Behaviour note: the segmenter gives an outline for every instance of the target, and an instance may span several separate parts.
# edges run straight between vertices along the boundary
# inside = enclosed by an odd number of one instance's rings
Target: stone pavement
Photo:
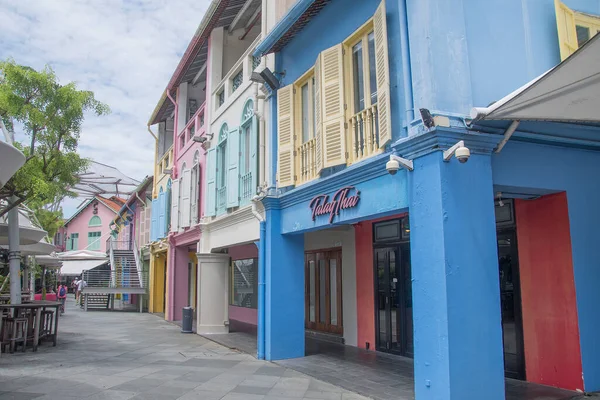
[[[234,351],[194,334],[180,334],[179,328],[148,314],[91,311],[87,313],[74,307],[70,298],[66,313],[59,321],[59,342],[56,348],[47,342],[34,354],[30,349],[25,353],[2,354],[0,358],[0,400],[51,399],[65,400],[74,399],[105,400],[138,399],[266,400],[317,399],[361,400],[366,398],[290,369],[256,359],[249,355]]]

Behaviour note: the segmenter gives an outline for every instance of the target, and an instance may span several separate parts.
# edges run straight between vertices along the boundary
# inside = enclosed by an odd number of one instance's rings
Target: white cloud
[[[139,180],[152,173],[154,153],[154,140],[147,131],[146,124],[206,10],[209,0],[188,1],[184,0],[28,0],[0,0],[0,59],[13,58],[16,62],[39,69],[48,64],[52,66],[62,83],[76,81],[81,89],[92,90],[98,99],[108,104],[112,110],[112,115],[102,117],[90,116],[86,118],[80,144],[80,153],[97,161],[117,167],[123,173]]]

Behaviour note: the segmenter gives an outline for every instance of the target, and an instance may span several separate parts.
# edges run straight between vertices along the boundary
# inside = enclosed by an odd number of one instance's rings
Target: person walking
[[[78,281],[77,288],[78,304],[81,306],[83,306],[82,299],[82,291],[87,285],[87,284],[83,278],[83,277]]]
[[[61,304],[61,315],[64,314],[65,310],[65,306],[67,295],[67,287],[61,283],[59,283],[59,285],[57,289],[57,296],[58,300]]]
[[[78,297],[79,293],[78,292],[78,288],[79,278],[76,278],[72,281],[71,286],[73,290],[73,291],[76,304],[78,303]]]

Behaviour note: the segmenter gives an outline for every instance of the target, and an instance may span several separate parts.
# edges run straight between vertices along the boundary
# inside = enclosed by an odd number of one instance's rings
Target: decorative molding
[[[203,217],[203,221],[199,224],[201,228],[201,232],[206,233],[213,231],[219,230],[233,226],[256,218],[252,212],[252,207],[249,205],[227,214],[221,215],[209,221],[205,221],[206,217]]]
[[[473,154],[491,154],[493,150],[502,138],[501,136],[476,133],[468,131],[464,128],[448,128],[436,127],[429,131],[424,133],[403,138],[392,144],[391,148],[400,155],[405,158],[412,159],[418,158],[437,151],[443,152],[462,139],[465,143],[465,146],[468,147]]]
[[[173,237],[173,241],[176,246],[192,244],[197,242],[200,240],[201,230],[199,225],[196,225],[182,232],[178,232],[172,235]]]

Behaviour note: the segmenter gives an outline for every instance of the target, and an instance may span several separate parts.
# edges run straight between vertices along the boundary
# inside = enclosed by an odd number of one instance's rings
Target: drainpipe
[[[266,138],[265,129],[264,106],[264,101],[262,102],[262,106],[260,112],[259,110],[258,103],[259,99],[264,99],[264,96],[259,96],[259,84],[255,82],[254,87],[254,113],[257,117],[259,121],[259,133],[258,131],[259,139],[259,171],[258,182],[261,187],[265,185],[265,136]]]
[[[257,210],[256,206],[260,199],[257,195],[252,200],[252,213],[259,220],[260,230],[258,256],[258,305],[257,354],[257,358],[260,360],[265,359],[265,262],[266,248],[265,244],[266,232],[266,223],[265,219]]]
[[[172,97],[170,93],[170,89],[167,87],[166,94],[169,99],[175,106],[174,113],[174,131],[173,136],[174,134],[173,141],[173,158],[172,162],[173,162],[172,172],[171,177],[176,178],[177,176],[177,162],[176,164],[178,149],[178,145],[177,140],[179,132],[178,131],[178,105],[176,101]]]
[[[414,120],[414,103],[412,83],[412,78],[409,43],[409,35],[407,9],[406,0],[401,0],[398,2],[399,6],[400,32],[402,68],[403,84],[405,92],[404,99],[407,122],[407,137],[411,122]]]

